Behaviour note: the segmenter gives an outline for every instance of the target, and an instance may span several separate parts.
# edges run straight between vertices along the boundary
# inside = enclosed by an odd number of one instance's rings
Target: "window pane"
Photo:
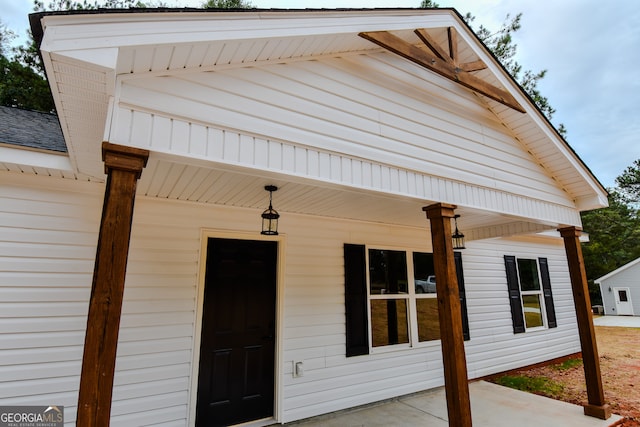
[[[619,297],[620,302],[628,302],[628,299],[626,290],[620,290],[618,291]]]
[[[536,327],[543,326],[542,312],[541,308],[540,299],[540,295],[523,295],[522,298],[525,318],[526,328],[531,328]]]
[[[436,298],[418,298],[416,301],[418,325],[418,333],[420,342],[440,339],[440,335],[437,300]]]
[[[374,347],[405,343],[409,343],[409,338],[407,320],[407,303],[405,299],[379,300],[371,300],[372,345]]]
[[[520,282],[520,286],[522,291],[527,291],[540,290],[539,276],[538,274],[537,261],[534,259],[517,259],[518,270]]]
[[[414,272],[415,292],[418,293],[436,293],[435,277],[433,261],[433,254],[429,253],[413,253]]]
[[[404,294],[408,293],[407,267],[406,252],[402,251],[398,251],[370,249],[369,254],[370,282],[370,294]]]

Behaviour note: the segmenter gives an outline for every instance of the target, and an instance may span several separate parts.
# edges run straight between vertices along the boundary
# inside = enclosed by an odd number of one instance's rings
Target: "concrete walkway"
[[[640,316],[617,316],[610,315],[604,316],[594,317],[594,325],[599,326],[610,326],[631,327],[640,328]]]
[[[616,415],[607,420],[601,420],[583,415],[583,407],[511,389],[483,381],[470,383],[470,391],[473,427],[608,427],[622,418]],[[378,404],[338,412],[287,425],[310,427],[382,427],[399,426],[416,427],[421,426],[448,427],[444,387],[435,390],[414,394]]]

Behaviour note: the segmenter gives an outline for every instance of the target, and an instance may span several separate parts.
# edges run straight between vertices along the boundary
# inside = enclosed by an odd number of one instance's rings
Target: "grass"
[[[520,374],[513,374],[499,377],[495,380],[496,383],[504,386],[519,390],[543,395],[555,398],[559,398],[564,390],[564,385],[545,376],[531,376]],[[548,366],[555,371],[566,371],[581,366],[583,362],[580,358],[566,359],[562,362]]]
[[[565,371],[582,365],[582,359],[578,358],[573,358],[575,359],[568,359],[564,361],[561,363],[552,365],[551,367],[556,370],[561,371]]]
[[[498,384],[515,389],[532,393],[550,396],[559,396],[562,392],[564,388],[562,384],[545,377],[531,377],[524,375],[506,375],[496,379],[495,382]]]

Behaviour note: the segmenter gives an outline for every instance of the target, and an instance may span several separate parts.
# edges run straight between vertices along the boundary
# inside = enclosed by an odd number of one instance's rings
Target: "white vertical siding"
[[[68,425],[74,422],[85,324],[103,192],[103,185],[2,173],[0,177],[0,330],[0,404],[64,404]],[[379,225],[282,213],[280,228],[286,239],[281,337],[283,351],[278,369],[281,383],[280,421],[285,422],[441,385],[443,381],[439,342],[421,347],[349,358],[345,358],[343,243],[356,243],[430,251],[429,237],[425,229]],[[191,390],[194,353],[193,347],[198,299],[198,280],[202,228],[259,233],[259,211],[139,197],[136,203],[116,368],[112,423],[119,426],[160,425],[186,425],[195,390]],[[477,377],[579,351],[579,347],[564,254],[562,245],[533,240],[491,240],[471,242],[463,254],[471,336],[466,345],[470,377]],[[548,258],[559,328],[513,336],[503,262],[503,254]],[[305,375],[294,379],[292,375],[292,361],[304,361]]]

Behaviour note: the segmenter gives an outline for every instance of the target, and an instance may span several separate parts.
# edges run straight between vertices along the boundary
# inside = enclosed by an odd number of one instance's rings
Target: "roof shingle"
[[[37,149],[66,153],[67,149],[66,145],[57,116],[53,114],[10,107],[0,106],[0,143],[15,145]]]

